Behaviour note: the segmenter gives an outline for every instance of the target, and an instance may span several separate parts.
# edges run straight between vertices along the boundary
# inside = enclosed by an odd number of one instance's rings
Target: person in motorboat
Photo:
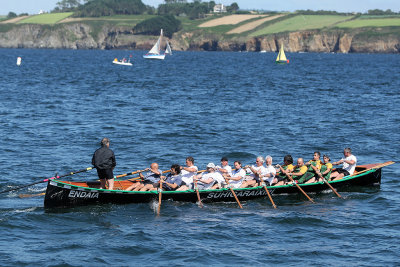
[[[113,191],[114,185],[114,179],[113,170],[116,165],[116,161],[114,153],[109,147],[110,145],[110,140],[106,137],[101,140],[101,148],[97,149],[94,153],[92,159],[92,165],[96,168],[100,182],[100,189],[106,189],[106,185],[108,182],[108,189]]]
[[[220,173],[221,175],[225,174],[229,174],[230,175],[232,171],[232,168],[229,166],[228,159],[227,157],[222,157],[221,160],[221,166],[216,166],[216,171]]]
[[[240,188],[243,182],[246,175],[246,171],[242,168],[242,165],[240,161],[235,161],[234,164],[235,170],[233,170],[231,175],[227,174],[224,174],[224,179],[225,177],[228,185],[228,186],[232,186],[234,188]]]
[[[181,170],[182,180],[185,184],[178,188],[177,191],[183,191],[191,189],[193,189],[193,177],[197,174],[198,170],[197,166],[194,165],[194,158],[190,156],[186,158],[186,167],[182,167],[181,165]]]
[[[269,155],[267,155],[265,159],[266,165],[263,169],[259,176],[263,181],[267,183],[267,185],[272,185],[275,181],[275,183],[278,182],[273,180],[277,180],[275,177],[276,173],[276,169],[273,167],[272,162],[272,157]]]
[[[263,167],[264,160],[263,156],[258,156],[256,159],[256,165],[254,166],[255,165],[249,166],[251,165],[246,165],[245,168],[248,173],[251,173],[248,175],[246,175],[244,182],[243,182],[241,187],[243,188],[252,187],[256,186],[260,181],[259,175],[260,176],[262,172],[266,172],[264,170],[264,165]]]
[[[197,188],[201,190],[207,189],[211,189],[222,188],[222,186],[225,182],[223,177],[220,173],[215,171],[216,167],[214,163],[209,163],[206,168],[206,172],[204,172],[195,176],[194,178],[197,182]]]
[[[278,168],[278,172],[280,172],[276,175],[276,179],[274,181],[275,185],[278,186],[286,184],[289,180],[288,181],[287,173],[293,170],[294,166],[293,165],[293,159],[291,155],[285,155],[283,160],[284,162],[284,164],[282,166],[278,164],[275,166]]]
[[[344,158],[336,162],[331,163],[334,165],[338,165],[343,164],[342,168],[338,168],[333,172],[332,172],[330,176],[331,180],[336,180],[341,179],[345,176],[348,176],[353,174],[354,173],[357,162],[357,158],[353,155],[351,149],[349,148],[345,148],[343,154],[344,154]]]
[[[148,172],[144,175],[140,171],[139,176],[144,180],[141,182],[135,183],[126,189],[126,191],[148,191],[152,189],[158,185],[162,173],[159,169],[159,165],[156,163],[152,163],[149,168],[148,168],[144,170]]]

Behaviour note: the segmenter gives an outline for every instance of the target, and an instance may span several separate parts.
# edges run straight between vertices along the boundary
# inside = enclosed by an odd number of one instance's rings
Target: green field
[[[297,16],[286,19],[270,25],[266,27],[252,33],[251,36],[259,36],[276,33],[283,32],[291,32],[304,30],[317,29],[323,29],[321,28],[332,26],[337,23],[343,21],[353,18],[349,16],[331,15],[297,15]]]
[[[340,28],[354,28],[373,27],[383,27],[396,26],[400,26],[400,18],[373,18],[369,19],[359,18],[358,19],[345,22],[337,24],[336,26]]]
[[[72,12],[66,12],[64,13],[50,13],[37,15],[31,16],[18,22],[18,24],[55,24],[60,21],[72,15],[74,13]]]

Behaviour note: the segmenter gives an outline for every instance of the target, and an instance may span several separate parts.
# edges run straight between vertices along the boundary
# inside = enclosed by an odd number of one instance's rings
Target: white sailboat
[[[164,59],[166,54],[172,55],[172,51],[170,46],[167,40],[166,41],[166,48],[163,54],[161,52],[161,50],[160,50],[163,37],[163,30],[161,29],[160,37],[158,39],[156,43],[152,48],[147,54],[143,55],[143,58],[148,59],[158,59],[162,60]]]

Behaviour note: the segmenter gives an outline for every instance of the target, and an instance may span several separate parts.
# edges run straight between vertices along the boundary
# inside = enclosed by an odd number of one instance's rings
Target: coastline
[[[400,53],[400,27],[382,27],[373,29],[369,28],[312,30],[282,33],[255,37],[236,35],[231,36],[206,33],[205,31],[178,32],[169,40],[173,50],[178,51],[241,51],[256,52],[263,51],[276,53],[279,49],[279,45],[283,43],[287,52],[312,52],[335,53]],[[113,49],[144,50],[149,50],[156,40],[157,36],[134,35],[131,27],[115,26],[105,24],[100,27],[95,27],[89,24],[80,22],[78,23],[67,23],[54,26],[33,24],[11,25],[7,28],[0,31],[0,48],[67,49],[92,49],[109,50]]]

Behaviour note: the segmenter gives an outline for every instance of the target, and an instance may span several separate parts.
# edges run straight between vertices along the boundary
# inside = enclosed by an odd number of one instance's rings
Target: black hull
[[[69,184],[65,182],[57,181],[49,181],[47,187],[44,203],[45,208],[60,207],[68,207],[104,203],[126,204],[129,203],[146,203],[158,199],[158,192],[154,191],[146,192],[124,191],[116,190],[104,190],[92,188],[89,183],[89,188]],[[358,175],[331,182],[329,183],[336,189],[345,188],[349,189],[353,186],[363,186],[380,185],[381,181],[381,169],[373,169]],[[216,190],[200,190],[200,197],[203,203],[218,202],[235,202],[235,198],[229,189],[220,189]],[[190,190],[185,192],[165,191],[162,192],[162,200],[168,200],[188,202],[198,202],[196,191]],[[267,194],[263,187],[233,189],[240,201],[248,200],[265,197]],[[268,187],[269,192],[273,195],[288,194],[301,194],[298,188],[294,185],[286,185],[284,186],[276,186]],[[305,192],[321,192],[327,190],[331,190],[325,183],[321,182],[322,183],[304,184],[300,185]]]

